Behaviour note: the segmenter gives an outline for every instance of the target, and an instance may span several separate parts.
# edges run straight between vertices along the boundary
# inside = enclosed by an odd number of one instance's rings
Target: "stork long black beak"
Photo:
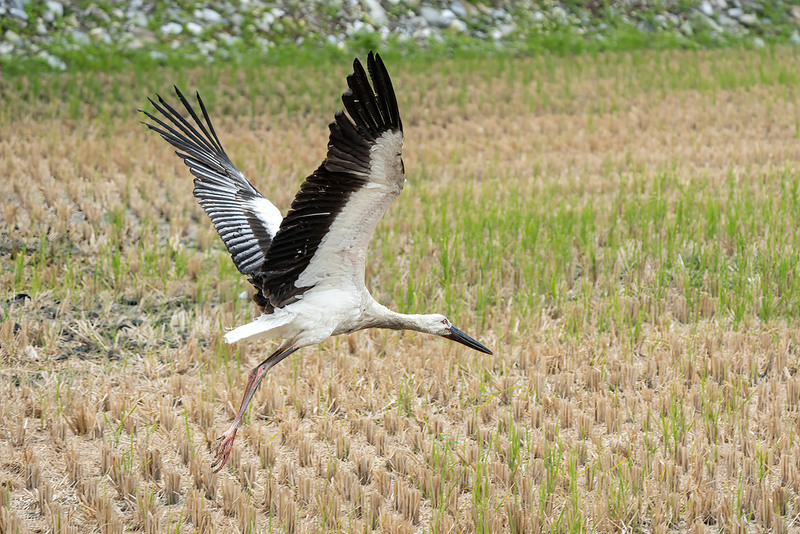
[[[490,350],[480,343],[454,326],[449,326],[450,334],[445,336],[449,339],[456,341],[468,347],[483,353],[491,355],[493,354]]]

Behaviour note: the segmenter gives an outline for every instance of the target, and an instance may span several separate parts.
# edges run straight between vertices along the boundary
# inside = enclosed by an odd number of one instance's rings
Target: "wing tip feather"
[[[375,126],[379,133],[391,129],[403,129],[396,97],[391,78],[380,54],[370,50],[367,57],[367,71],[357,56],[353,61],[353,72],[347,76],[348,89],[341,96],[347,110],[358,126]],[[369,125],[370,119],[377,119],[377,124]]]

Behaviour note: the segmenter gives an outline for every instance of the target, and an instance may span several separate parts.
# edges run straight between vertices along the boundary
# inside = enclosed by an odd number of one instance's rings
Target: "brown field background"
[[[0,84],[0,288],[0,532],[534,532],[539,531],[748,532],[800,530],[800,383],[796,308],[762,321],[751,309],[737,322],[712,294],[702,294],[693,316],[676,280],[658,301],[636,295],[655,279],[656,258],[607,277],[621,298],[598,292],[585,302],[570,280],[556,280],[558,305],[538,296],[529,307],[519,304],[527,289],[510,240],[489,267],[456,250],[460,269],[447,276],[447,293],[436,276],[443,253],[437,232],[460,234],[459,220],[483,206],[495,208],[498,228],[517,196],[535,206],[543,196],[573,210],[611,211],[618,196],[649,198],[661,174],[672,173],[674,186],[663,191],[666,210],[676,210],[678,189],[702,180],[704,198],[722,207],[736,190],[768,209],[778,180],[797,181],[800,158],[798,90],[777,74],[800,70],[797,53],[781,50],[770,54],[742,51],[448,62],[436,68],[390,63],[405,125],[406,190],[378,228],[367,268],[368,284],[380,302],[407,313],[446,312],[455,324],[496,351],[489,357],[423,334],[367,331],[305,349],[270,372],[257,393],[227,468],[211,475],[208,445],[227,428],[238,407],[246,373],[276,346],[271,339],[225,347],[221,334],[253,316],[254,306],[238,295],[247,289],[192,194],[189,172],[163,141],[138,124],[134,110],[157,90],[168,95],[170,76],[98,75],[96,80],[51,77],[37,90],[30,81]],[[174,73],[184,88],[201,87],[223,144],[239,169],[285,213],[300,182],[323,156],[328,126],[344,84],[346,65],[257,70],[259,92],[235,71]],[[779,215],[768,231],[798,235],[797,213]],[[465,244],[493,238],[489,227],[458,239],[468,252],[495,246]],[[632,238],[608,262],[622,270],[638,245]],[[633,331],[618,320],[641,312],[647,318]],[[529,257],[530,262],[555,262],[544,248]],[[574,332],[566,326],[574,317],[585,317]],[[477,297],[488,283],[489,303]],[[752,247],[769,236],[753,233]],[[59,103],[59,87],[72,92]]]

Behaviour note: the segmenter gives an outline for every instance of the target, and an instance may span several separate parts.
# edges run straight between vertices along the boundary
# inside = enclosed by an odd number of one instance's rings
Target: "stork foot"
[[[220,471],[226,463],[230,454],[237,431],[237,427],[232,427],[217,439],[212,449],[214,453],[215,457],[214,461],[211,466],[215,473]]]

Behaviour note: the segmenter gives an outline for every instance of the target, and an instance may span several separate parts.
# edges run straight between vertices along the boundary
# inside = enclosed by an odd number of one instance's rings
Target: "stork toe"
[[[211,466],[215,473],[220,471],[226,463],[230,454],[235,438],[237,432],[237,428],[231,428],[217,439],[212,449],[215,456],[215,458]]]

